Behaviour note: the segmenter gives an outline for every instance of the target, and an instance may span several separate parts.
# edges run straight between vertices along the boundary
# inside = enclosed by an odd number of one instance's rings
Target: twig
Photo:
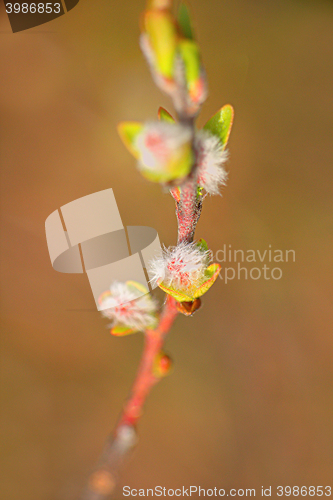
[[[161,375],[156,372],[155,362],[163,347],[164,341],[179,311],[186,313],[186,305],[193,304],[193,308],[189,307],[189,316],[200,306],[200,299],[196,299],[193,303],[184,303],[183,310],[174,298],[167,294],[164,306],[156,330],[145,330],[145,344],[139,368],[128,400],[125,405],[119,421],[113,434],[108,438],[102,454],[95,470],[89,477],[87,486],[80,500],[108,500],[116,487],[119,472],[137,442],[136,424],[143,412],[143,406],[153,386],[161,379]],[[178,57],[176,67],[176,77],[171,87],[172,91],[168,92],[173,101],[179,123],[184,126],[191,129],[192,137],[193,164],[190,173],[180,186],[173,187],[169,190],[176,203],[176,211],[178,226],[178,234],[177,243],[192,243],[196,227],[201,214],[203,196],[198,188],[197,175],[198,151],[196,151],[194,117],[200,106],[194,103],[191,108],[187,100],[187,95],[184,64]],[[155,82],[162,88],[164,84],[166,92],[170,83],[160,78],[154,70],[151,49],[147,43],[146,37],[142,36],[140,44],[151,68]],[[206,93],[203,91],[202,101]]]
[[[154,367],[155,360],[163,345],[165,338],[169,331],[178,313],[175,299],[168,295],[161,314],[159,323],[156,329],[145,331],[145,344],[139,369],[128,400],[125,406],[117,426],[114,432],[108,439],[96,468],[89,477],[87,486],[82,496],[82,500],[105,500],[109,498],[117,484],[118,474],[125,461],[129,456],[137,441],[137,436],[135,426],[143,411],[143,406],[148,395],[153,386],[161,379],[155,372]]]
[[[178,312],[175,299],[167,294],[157,329],[145,331],[145,344],[139,368],[130,395],[114,432],[108,439],[96,468],[89,477],[87,486],[81,498],[83,500],[107,500],[113,492],[117,483],[119,471],[137,443],[136,424],[143,412],[144,403],[152,388],[161,379],[154,371],[154,364],[156,357],[162,349],[165,338],[170,330]],[[178,223],[178,242],[192,242],[196,226],[201,213],[201,197],[197,195],[196,187],[194,180],[190,178],[182,188],[180,197],[176,200],[176,211]],[[170,193],[175,197],[175,190]]]

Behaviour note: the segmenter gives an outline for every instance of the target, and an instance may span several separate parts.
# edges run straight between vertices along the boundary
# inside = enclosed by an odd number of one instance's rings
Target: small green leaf
[[[203,195],[203,189],[200,185],[197,189],[197,196],[200,197]]]
[[[198,46],[196,42],[192,40],[181,40],[179,43],[179,50],[184,63],[187,83],[190,90],[196,84],[200,77],[201,71],[201,63],[199,50]]]
[[[202,238],[197,241],[197,246],[204,252],[209,250],[208,247],[207,242]]]
[[[175,120],[169,112],[162,107],[160,107],[158,111],[158,118],[159,120],[164,121],[171,123],[175,123]]]
[[[219,264],[213,264],[208,267],[207,268],[205,273],[207,278],[205,282],[196,290],[194,294],[194,298],[196,298],[200,297],[205,293],[206,293],[216,280],[220,271],[221,267]]]
[[[188,39],[192,39],[194,38],[189,9],[187,3],[186,3],[182,1],[180,4],[178,14],[178,23],[180,27],[182,33],[184,37]]]
[[[183,301],[189,302],[193,300],[193,298],[179,291],[178,291],[171,287],[166,287],[163,283],[159,283],[158,286],[165,292],[170,295],[174,298],[179,302],[185,302]]]
[[[139,122],[120,122],[117,127],[119,135],[122,140],[124,144],[131,153],[135,158],[139,158],[140,154],[135,145],[135,140],[138,135],[142,130],[144,125]]]
[[[123,326],[115,326],[117,327],[113,327],[110,331],[111,334],[115,336],[125,336],[136,332],[136,330]]]
[[[232,105],[225,105],[206,123],[203,129],[208,131],[219,138],[223,145],[223,149],[225,149],[227,144],[233,123],[234,111]]]

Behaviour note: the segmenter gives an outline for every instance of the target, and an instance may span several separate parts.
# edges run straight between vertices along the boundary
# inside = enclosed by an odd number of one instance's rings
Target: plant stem
[[[143,411],[144,404],[153,386],[162,378],[156,374],[154,368],[155,359],[162,349],[165,339],[178,313],[175,299],[167,294],[157,329],[145,331],[145,344],[138,372],[129,397],[113,434],[108,438],[103,452],[95,470],[89,477],[88,485],[80,500],[107,500],[113,492],[117,483],[118,474],[125,460],[129,456],[137,441],[135,426]],[[194,157],[191,172],[181,186],[169,190],[176,202],[176,211],[178,226],[178,234],[177,243],[192,243],[197,223],[201,214],[203,196],[198,192],[197,181],[197,169],[198,153],[195,146],[195,128],[193,115],[189,113],[186,98],[185,82],[181,79],[178,84],[173,97],[179,123],[192,129],[192,145]]]
[[[167,295],[157,328],[145,331],[145,344],[139,368],[129,397],[114,432],[108,439],[96,468],[89,478],[87,486],[80,500],[107,500],[113,492],[116,486],[119,472],[124,462],[129,456],[137,441],[136,424],[143,412],[144,403],[152,388],[161,378],[154,372],[154,363],[163,346],[165,338],[170,330],[178,312],[175,299],[169,295]],[[195,165],[193,166],[193,173],[183,185],[179,197],[177,193],[177,189],[170,191],[176,202],[176,210],[178,225],[178,243],[184,242],[189,243],[193,241],[195,229],[201,213],[202,197],[197,194],[197,188],[195,180]]]
[[[136,379],[132,388],[130,397],[126,404],[121,418],[118,427],[124,425],[135,425],[142,413],[142,409],[145,401],[151,389],[161,378],[154,373],[154,362],[156,357],[160,352],[164,342],[165,337],[169,331],[178,313],[175,299],[168,295],[162,312],[158,326],[155,330],[147,330],[145,334],[145,346]]]
[[[196,226],[201,214],[202,206],[202,196],[197,193],[197,186],[193,179],[189,178],[183,185],[181,188],[180,200],[178,202],[175,197],[176,205],[176,212],[178,224],[178,243],[191,243],[193,240]]]
[[[155,373],[154,366],[156,356],[160,353],[164,340],[170,329],[178,313],[175,299],[167,295],[157,328],[153,330],[147,330],[145,333],[145,344],[138,372],[131,391],[130,396],[125,406],[118,423],[114,432],[108,439],[96,468],[90,476],[88,480],[88,484],[82,496],[82,500],[104,500],[109,499],[117,483],[118,474],[124,462],[129,456],[137,441],[135,426],[143,411],[143,407],[146,399],[152,387],[162,378]]]
[[[193,118],[186,120],[179,115],[178,114],[179,122],[191,127],[192,133],[192,147],[194,158],[192,168],[190,174],[180,187],[174,188],[169,191],[175,200],[176,204],[176,213],[178,225],[178,237],[177,244],[184,243],[191,243],[193,240],[196,227],[202,211],[202,202],[203,198],[202,194],[198,192],[197,175],[198,152],[196,148],[195,139],[195,127]]]
[[[162,349],[165,339],[178,313],[175,299],[169,295],[167,295],[157,328],[145,331],[145,344],[139,368],[129,397],[114,432],[108,439],[96,468],[89,478],[87,486],[80,500],[108,500],[116,487],[119,472],[124,462],[129,456],[137,441],[136,424],[143,412],[143,406],[153,386],[162,378],[156,374],[154,368],[155,359]],[[176,202],[176,211],[178,226],[178,243],[192,243],[196,227],[201,214],[202,204],[202,195],[197,192],[196,171],[197,154],[193,144],[194,162],[191,173],[181,187],[172,189],[171,193]],[[194,124],[191,120],[192,131],[194,136]]]

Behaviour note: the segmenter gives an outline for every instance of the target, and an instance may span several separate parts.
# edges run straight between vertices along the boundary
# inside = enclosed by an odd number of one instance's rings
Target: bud
[[[207,95],[207,86],[205,74],[202,64],[198,45],[194,40],[184,39],[179,41],[179,52],[184,65],[186,86],[188,94],[187,96],[189,111],[193,116],[198,112],[200,107],[206,99]]]
[[[147,10],[143,13],[142,32],[140,39],[141,48],[151,70],[152,75],[157,86],[171,97],[178,113],[192,117],[196,115],[207,96],[207,86],[205,74],[202,64],[198,45],[194,39],[191,21],[187,4],[181,1],[177,19],[175,19],[171,11],[171,1],[165,0],[150,0],[147,5]]]
[[[191,302],[177,302],[176,306],[178,311],[186,316],[192,316],[201,306],[201,300],[202,299],[198,298]]]
[[[174,0],[148,0],[147,3],[147,10],[154,9],[161,9],[159,10],[167,9],[171,9],[173,1]]]
[[[154,70],[165,79],[172,80],[174,76],[175,62],[177,47],[178,35],[175,21],[170,11],[166,9],[153,9],[145,12],[143,17],[144,31],[144,36],[146,37],[146,41],[149,45],[151,53],[149,57],[152,68]]]
[[[154,300],[150,295],[148,289],[139,283],[132,281],[128,281],[124,283],[118,282],[113,282],[109,290],[103,293],[99,299],[99,303],[105,308],[100,312],[106,317],[111,320],[111,334],[117,336],[123,336],[134,333],[138,331],[144,331],[148,329],[153,329],[157,323],[157,305]]]
[[[170,357],[162,351],[160,351],[156,357],[155,357],[153,365],[153,372],[156,378],[161,378],[169,374],[172,368],[172,361]]]
[[[192,132],[190,128],[182,125],[165,121],[158,121],[141,125],[134,122],[124,122],[118,125],[118,131],[124,143],[132,154],[138,159],[138,167],[144,177],[151,181],[165,183],[174,180],[180,181],[188,175],[194,162],[194,155],[192,149]]]
[[[221,267],[217,264],[210,264],[210,252],[204,240],[200,240],[196,243],[181,243],[177,246],[164,249],[160,255],[151,261],[148,273],[153,283],[158,285],[161,289],[172,296],[179,302],[192,302],[203,295],[212,285],[217,278]]]
[[[232,126],[234,113],[232,106],[225,105],[208,121],[201,131],[197,132],[195,138],[195,147],[198,154],[197,158],[198,172],[197,178],[199,186],[205,189],[208,194],[219,194],[220,187],[226,184],[227,177],[227,173],[224,168],[224,164],[228,158],[228,153],[226,149]]]
[[[179,56],[182,63],[185,80],[185,84],[187,92],[186,101],[187,99],[187,107],[186,112],[192,116],[196,115],[207,96],[207,83],[205,74],[200,55],[199,47],[194,38],[193,29],[187,2],[181,2],[179,8],[177,22],[178,20],[179,29],[181,34],[178,45]]]

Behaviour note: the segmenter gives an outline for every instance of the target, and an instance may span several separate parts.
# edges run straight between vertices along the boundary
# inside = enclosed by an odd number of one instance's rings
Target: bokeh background
[[[333,485],[333,444],[332,171],[333,2],[326,0],[192,0],[192,9],[209,81],[210,94],[197,124],[202,125],[222,104],[233,103],[236,114],[230,145],[230,179],[222,197],[207,198],[197,232],[215,252],[226,244],[239,249],[295,249],[297,262],[282,264],[282,280],[233,280],[226,285],[220,279],[204,298],[204,307],[192,318],[179,318],[165,346],[175,361],[174,373],[159,384],[152,393],[139,426],[140,442],[134,456],[122,475],[117,497],[123,499],[121,485],[137,488],[199,486],[207,488],[257,488],[281,485]],[[136,371],[142,348],[142,335],[112,338],[95,307],[87,278],[83,275],[59,274],[51,268],[43,225],[48,215],[65,203],[112,186],[124,224],[154,226],[165,245],[175,244],[176,222],[172,197],[141,177],[115,131],[118,120],[144,120],[154,117],[160,104],[172,111],[168,99],[155,88],[138,46],[138,19],[145,1],[81,0],[71,12],[50,23],[12,35],[2,2],[0,6],[1,206],[2,426],[4,433],[1,491],[5,500],[76,500],[119,414]]]

